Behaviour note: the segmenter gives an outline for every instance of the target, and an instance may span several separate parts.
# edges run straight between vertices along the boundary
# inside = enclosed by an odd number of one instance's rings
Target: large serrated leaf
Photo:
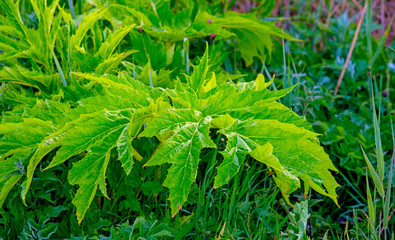
[[[231,178],[235,176],[244,162],[246,155],[253,150],[257,146],[253,142],[248,139],[236,134],[232,134],[228,136],[228,142],[225,151],[221,152],[224,158],[224,159],[220,166],[216,167],[218,172],[216,178],[215,176],[214,188],[221,186],[229,182]]]
[[[129,174],[133,165],[133,157],[135,152],[130,143],[139,131],[134,130],[139,128],[136,124],[142,125],[142,120],[153,111],[158,111],[160,103],[151,107],[148,95],[142,92],[137,95],[137,91],[125,89],[121,90],[116,89],[110,90],[105,95],[84,99],[79,102],[80,106],[68,112],[68,121],[62,127],[51,134],[40,138],[44,140],[37,144],[38,148],[29,162],[27,169],[27,177],[22,186],[22,197],[24,200],[32,182],[34,171],[44,156],[49,152],[59,147],[54,158],[46,168],[47,169],[54,167],[66,161],[74,156],[84,153],[82,159],[74,164],[68,175],[69,183],[80,186],[73,201],[77,208],[77,217],[79,222],[81,222],[92,200],[96,193],[98,186],[105,197],[107,194],[105,176],[106,171],[112,149],[117,148],[118,150],[119,158],[126,173]],[[137,116],[133,116],[136,107],[139,108]],[[61,105],[56,108],[57,112],[65,106]],[[13,128],[11,125],[6,133],[11,132]],[[131,97],[122,97],[130,93]],[[145,111],[141,111],[145,107]],[[46,116],[42,114],[38,116]]]
[[[224,159],[217,169],[214,185],[216,188],[228,183],[232,177],[236,175],[248,154],[257,160],[265,164],[275,172],[274,179],[288,203],[290,194],[301,186],[300,180],[304,181],[306,189],[310,187],[322,194],[330,197],[337,203],[337,196],[334,190],[339,186],[329,171],[337,171],[317,141],[318,134],[314,133],[310,124],[283,105],[275,101],[289,92],[293,88],[273,91],[267,89],[267,85],[261,75],[256,82],[237,84],[230,82],[219,85],[211,83],[210,91],[204,90],[202,95],[195,91],[205,84],[206,80],[200,79],[196,81],[189,78],[187,85],[179,85],[173,90],[164,90],[171,100],[173,108],[166,109],[151,121],[147,122],[148,126],[141,136],[150,137],[156,136],[161,140],[162,135],[170,136],[161,145],[146,165],[148,166],[169,163],[173,164],[163,185],[170,189],[170,202],[173,215],[177,213],[187,199],[189,189],[196,176],[196,168],[198,161],[198,154],[203,147],[215,147],[210,144],[205,145],[202,141],[209,138],[199,131],[199,123],[204,119],[209,122],[209,127],[220,129],[218,133],[223,134],[227,137],[227,147],[222,153]],[[195,76],[206,78],[199,70],[206,68],[207,60],[204,56],[199,66],[195,68]],[[194,131],[202,136],[194,141]]]
[[[296,179],[301,178],[308,185],[322,194],[330,197],[337,203],[335,189],[339,186],[328,170],[337,171],[323,150],[314,138],[318,135],[306,129],[298,127],[292,124],[278,122],[277,120],[248,120],[246,121],[236,122],[228,128],[221,130],[222,133],[228,136],[236,134],[240,135],[250,140],[258,146],[261,146],[270,143],[273,147],[273,154],[279,161],[284,170],[280,171],[277,168],[277,172],[285,175],[280,178]],[[287,196],[297,188],[300,184],[291,184],[288,179],[285,184],[290,188],[282,188],[283,195]],[[326,188],[324,189],[321,184]]]
[[[201,60],[199,65],[194,67],[194,70],[191,76],[188,76],[187,79],[189,86],[196,92],[200,91],[202,89],[201,88],[205,82],[208,69],[208,45],[206,42],[206,49],[202,59]]]
[[[84,217],[86,212],[96,193],[97,187],[99,187],[104,196],[108,198],[106,186],[105,175],[107,167],[110,157],[110,153],[119,134],[119,129],[114,128],[92,146],[85,157],[80,161],[74,164],[72,169],[70,171],[68,178],[69,182],[74,185],[78,184],[79,188],[72,202],[77,208],[77,218],[80,223]]]
[[[31,184],[34,171],[42,157],[49,151],[56,147],[61,146],[56,155],[47,168],[53,167],[84,151],[88,151],[87,155],[79,162],[74,165],[69,174],[69,180],[71,184],[79,184],[80,186],[76,196],[73,201],[77,208],[77,215],[79,222],[81,222],[87,209],[95,194],[98,185],[106,197],[105,178],[105,172],[109,157],[109,152],[116,146],[121,134],[129,125],[131,112],[128,110],[124,111],[100,111],[88,115],[84,115],[68,124],[62,129],[47,138],[41,143],[40,147],[30,162],[27,171],[27,179],[23,185],[22,197],[24,198]]]
[[[198,164],[200,159],[199,155],[202,148],[209,147],[214,148],[215,146],[209,136],[209,118],[202,118],[195,110],[180,110],[168,111],[159,117],[154,119],[148,126],[141,136],[151,136],[169,131],[173,131],[173,135],[169,138],[165,140],[153,156],[146,164],[146,166],[159,165],[166,163],[172,163],[165,181],[164,186],[170,189],[170,194],[169,199],[171,204],[172,216],[176,215],[186,201],[191,186],[196,177]],[[163,121],[171,124],[167,124],[163,125]]]
[[[0,207],[9,192],[25,173],[25,169],[36,150],[37,149],[41,139],[52,133],[54,129],[49,122],[34,118],[25,118],[22,122],[14,123],[6,123],[0,124],[0,135],[4,135],[0,139],[0,180],[1,190]]]
[[[72,47],[79,46],[81,46],[80,45],[88,30],[92,28],[93,24],[101,18],[107,10],[108,9],[102,9],[89,14],[85,16],[77,29],[76,33],[70,38],[71,43],[70,43]]]
[[[246,65],[251,65],[254,57],[261,57],[266,55],[267,52],[270,57],[271,49],[273,44],[270,38],[270,35],[273,35],[285,38],[291,40],[297,40],[286,33],[281,29],[277,28],[273,22],[256,21],[256,20],[253,16],[245,14],[241,14],[229,11],[225,13],[225,17],[216,20],[221,27],[233,33],[235,33],[238,39],[238,47],[240,50],[242,57],[246,62]]]

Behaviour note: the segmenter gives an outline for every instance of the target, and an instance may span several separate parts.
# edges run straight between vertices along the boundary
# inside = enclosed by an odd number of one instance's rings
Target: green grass
[[[338,24],[340,18],[347,19],[342,16],[338,19],[332,18],[326,28],[317,29],[322,23],[316,19],[311,22],[311,28],[304,22],[291,22],[290,28],[293,34],[302,34],[302,39],[309,38],[302,48],[295,43],[290,43],[292,46],[289,54],[293,57],[293,61],[299,63],[299,71],[295,69],[293,73],[303,72],[307,76],[302,78],[299,96],[295,98],[292,104],[297,111],[313,121],[315,129],[323,134],[321,140],[327,151],[341,171],[338,178],[342,183],[342,187],[339,191],[339,197],[344,200],[340,203],[341,208],[330,212],[326,208],[332,209],[326,203],[320,208],[311,210],[317,213],[311,215],[318,221],[324,217],[330,230],[327,237],[335,239],[392,239],[391,231],[394,227],[393,219],[388,222],[388,216],[393,214],[394,200],[390,193],[392,188],[392,166],[394,146],[391,128],[393,112],[392,107],[394,88],[384,88],[392,85],[395,81],[393,73],[386,66],[395,59],[393,53],[382,49],[390,27],[386,28],[385,35],[377,39],[371,37],[371,31],[373,24],[372,15],[370,7],[364,23],[363,34],[360,33],[351,61],[355,64],[347,70],[344,84],[341,88],[339,96],[332,96],[335,81],[339,76],[341,67],[333,64],[339,57],[345,59],[349,47],[351,43],[352,31],[357,24],[349,20],[343,26]],[[372,167],[368,171],[362,152],[359,147],[358,140],[367,152],[368,157],[378,168]],[[274,65],[277,74],[282,74],[283,61],[279,58]],[[326,47],[320,51],[314,51],[316,43],[313,39],[318,39]],[[372,175],[373,169],[377,169],[377,173]],[[277,56],[283,53],[278,51]],[[373,216],[377,217],[374,222]]]

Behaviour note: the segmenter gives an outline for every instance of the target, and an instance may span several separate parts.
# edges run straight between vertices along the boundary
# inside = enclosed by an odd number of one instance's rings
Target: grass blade
[[[327,240],[328,238],[328,234],[329,230],[327,230],[323,238],[323,240]]]
[[[355,208],[353,208],[353,217],[355,228],[356,239],[359,239],[359,233],[358,228],[359,230],[358,219],[357,214],[355,210]]]
[[[52,50],[51,52],[53,57],[58,71],[60,75],[64,88],[65,87],[67,86],[67,83],[64,76],[62,69],[58,60],[54,52]]]
[[[367,198],[368,208],[369,218],[370,218],[373,225],[375,225],[375,213],[373,204],[372,197],[369,185],[368,176],[366,173],[366,180],[367,194]]]
[[[382,198],[384,198],[384,191],[383,184],[380,178],[377,173],[374,169],[367,156],[362,147],[360,143],[359,142],[365,160],[373,179],[375,186],[379,193]]]
[[[371,0],[366,0],[365,4],[369,5],[367,6],[368,10],[366,16],[366,23],[365,28],[366,26],[366,33],[368,49],[369,58],[372,59],[372,41],[371,34],[372,16],[372,11]],[[369,67],[371,67],[370,65]]]
[[[380,41],[379,45],[375,53],[371,59],[368,65],[372,67],[374,63],[382,49],[387,38],[392,25],[392,24],[394,17],[393,17],[389,23],[387,29],[385,31],[384,35]]]
[[[184,62],[186,70],[186,74],[189,75],[190,68],[189,61],[189,40],[186,38],[184,38],[183,46],[184,56]]]
[[[393,153],[391,161],[390,170],[389,168],[388,182],[386,196],[385,203],[383,209],[383,226],[386,230],[388,227],[388,219],[390,211],[390,203],[391,193],[393,174],[393,168],[395,157],[395,146],[394,135],[392,119],[391,117],[391,126],[393,142],[394,147],[393,149]]]
[[[77,18],[76,17],[74,10],[73,1],[72,0],[68,0],[68,3],[70,11],[72,15],[73,19]]]
[[[380,127],[378,119],[376,113],[375,102],[373,90],[373,82],[371,81],[371,85],[372,87],[371,91],[372,97],[373,119],[374,130],[375,138],[376,154],[377,162],[378,174],[382,183],[384,176],[384,160],[382,146],[380,132]],[[370,75],[370,81],[371,77]]]

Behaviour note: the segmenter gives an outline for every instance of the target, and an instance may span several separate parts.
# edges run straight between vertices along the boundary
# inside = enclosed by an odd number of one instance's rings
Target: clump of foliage
[[[306,232],[308,223],[309,214],[308,213],[308,202],[306,201],[302,201],[301,203],[297,203],[294,208],[289,214],[289,218],[290,224],[289,222],[287,230],[284,234],[283,232],[282,235],[283,239],[291,239],[306,240],[311,239],[307,236]]]
[[[270,55],[273,35],[294,40],[270,23],[260,21],[253,15],[224,12],[220,4],[175,2],[163,0],[154,4],[150,1],[114,2],[107,5],[98,1],[96,7],[88,6],[84,15],[75,19],[55,0],[49,5],[44,1],[30,1],[35,15],[28,17],[21,13],[19,3],[8,0],[0,3],[0,46],[2,51],[0,77],[2,83],[0,133],[0,204],[3,208],[2,233],[11,236],[17,235],[22,231],[24,237],[68,237],[84,228],[79,226],[84,218],[93,223],[85,232],[93,236],[113,224],[106,218],[113,208],[120,212],[142,212],[141,198],[147,198],[147,206],[161,204],[167,208],[166,199],[168,195],[172,217],[181,211],[193,199],[194,182],[206,183],[199,168],[205,165],[206,173],[215,169],[214,188],[220,188],[242,173],[243,165],[253,165],[253,159],[267,166],[286,201],[304,182],[305,194],[311,188],[337,202],[336,189],[338,185],[330,172],[336,168],[321,147],[311,125],[277,100],[289,93],[294,87],[271,91],[267,89],[274,81],[266,82],[261,74],[254,81],[244,82],[236,75],[231,75],[222,69],[227,53],[223,54],[222,49],[236,46],[245,64],[250,65],[256,57]],[[157,229],[162,236],[174,234],[161,224]],[[134,223],[143,235],[146,223]],[[133,232],[126,224],[123,230]],[[207,39],[210,43],[198,48]],[[190,62],[194,68],[190,74]]]
[[[313,0],[309,1],[294,1],[294,7],[280,9],[280,15],[284,15],[288,10],[294,18],[286,23],[290,34],[306,41],[302,42],[284,41],[283,45],[275,43],[274,53],[271,62],[262,67],[262,73],[275,74],[282,80],[275,83],[278,87],[301,83],[286,98],[283,103],[311,122],[315,131],[322,134],[320,141],[340,172],[336,179],[343,187],[336,192],[342,200],[341,208],[331,209],[331,201],[312,199],[309,202],[311,213],[312,230],[316,237],[322,236],[325,231],[330,229],[328,234],[334,238],[357,238],[365,235],[372,239],[381,232],[382,239],[385,231],[389,234],[395,223],[391,216],[387,230],[383,230],[385,212],[383,203],[377,203],[382,196],[372,191],[369,198],[367,188],[372,186],[374,182],[366,183],[366,176],[373,176],[367,167],[361,147],[362,146],[373,165],[380,165],[383,189],[390,189],[394,186],[386,175],[390,175],[394,148],[392,138],[391,123],[394,118],[393,102],[395,94],[394,90],[395,78],[393,65],[394,53],[391,49],[394,45],[386,46],[384,42],[391,42],[390,32],[391,25],[381,26],[373,19],[379,16],[374,10],[383,6],[367,0],[367,10],[338,94],[334,95],[335,88],[350,49],[362,8],[357,6],[352,2],[344,2],[344,6],[337,2],[327,3]],[[376,217],[375,224],[368,213],[381,210],[381,222]],[[354,7],[331,15],[333,9]],[[371,35],[375,31],[382,33],[377,39]],[[253,69],[260,72],[260,64]],[[370,198],[377,204],[369,205]],[[390,200],[393,207],[393,198],[384,198]],[[379,136],[386,141],[378,141]],[[245,69],[246,73],[252,69]],[[369,206],[374,206],[374,211]],[[377,128],[377,122],[381,127]]]

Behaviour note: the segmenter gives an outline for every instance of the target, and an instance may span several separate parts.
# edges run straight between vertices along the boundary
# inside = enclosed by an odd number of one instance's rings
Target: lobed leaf
[[[171,190],[169,198],[171,204],[172,216],[176,215],[186,201],[191,186],[196,177],[198,164],[200,159],[199,156],[201,149],[207,147],[216,148],[209,136],[209,124],[210,118],[204,118],[195,111],[182,109],[180,110],[168,111],[156,118],[148,126],[141,136],[151,136],[164,133],[164,132],[173,131],[173,135],[164,141],[152,157],[145,166],[161,165],[167,162],[173,164],[168,171],[167,176],[163,185]],[[162,124],[162,122],[166,122],[171,124]]]

